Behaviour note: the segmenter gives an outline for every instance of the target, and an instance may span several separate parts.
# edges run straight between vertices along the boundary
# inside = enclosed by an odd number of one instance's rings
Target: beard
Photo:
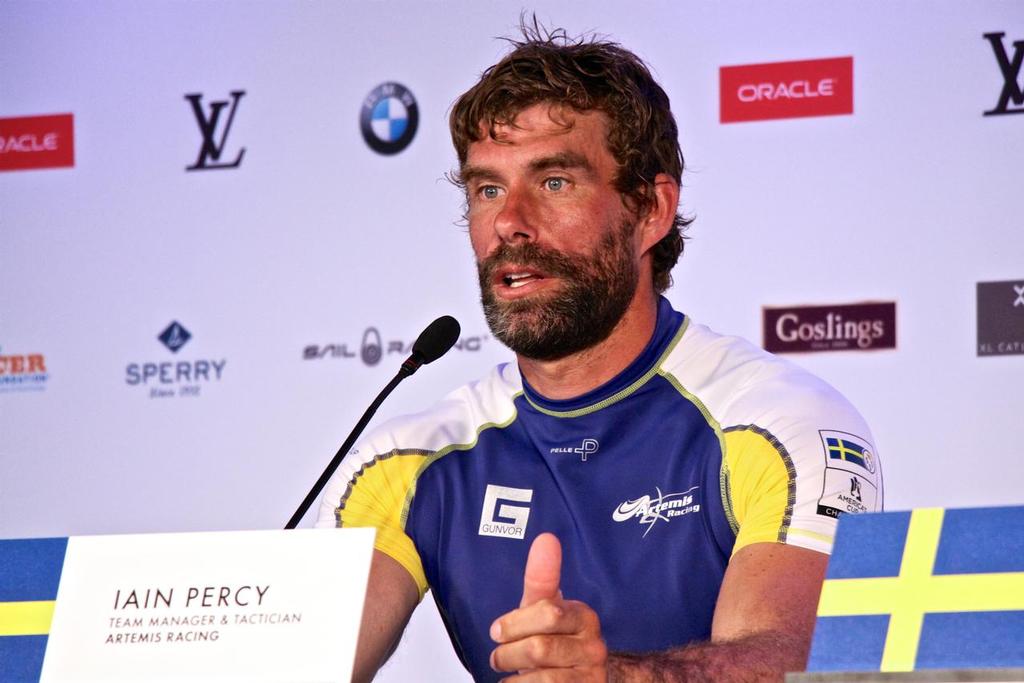
[[[639,274],[631,239],[634,225],[627,221],[615,229],[608,231],[592,255],[575,255],[541,247],[533,242],[516,245],[503,244],[493,253],[478,264],[482,306],[487,322],[494,336],[518,355],[535,360],[557,360],[591,347],[605,340],[622,318],[636,291]],[[510,263],[534,268],[548,276],[561,278],[561,286],[552,292],[542,292],[533,297],[509,301],[499,299],[494,292],[494,274],[500,267]]]

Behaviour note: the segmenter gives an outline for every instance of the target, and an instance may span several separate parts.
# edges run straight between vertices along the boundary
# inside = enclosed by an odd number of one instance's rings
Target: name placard
[[[98,536],[0,542],[0,565],[10,573],[6,588],[0,584],[0,614],[16,615],[0,633],[0,678],[14,673],[18,679],[49,682],[182,680],[197,681],[350,681],[375,532],[369,529],[297,530]],[[39,581],[58,563],[56,596],[39,595]]]

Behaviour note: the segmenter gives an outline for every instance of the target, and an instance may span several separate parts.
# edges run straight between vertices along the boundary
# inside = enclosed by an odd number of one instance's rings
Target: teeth
[[[527,280],[529,280],[538,277],[532,273],[511,273],[503,277],[504,284],[512,288],[517,288],[525,285]]]

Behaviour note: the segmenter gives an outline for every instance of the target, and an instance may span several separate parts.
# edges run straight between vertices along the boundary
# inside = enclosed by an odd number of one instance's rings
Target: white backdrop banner
[[[446,312],[463,322],[458,348],[397,390],[377,419],[420,408],[511,355],[490,335],[479,309],[475,269],[461,217],[463,197],[444,177],[456,164],[445,123],[449,106],[508,46],[499,36],[515,36],[521,4],[464,0],[309,2],[7,2],[0,3],[0,538],[281,527],[375,393],[388,381],[424,324]],[[644,57],[671,98],[686,159],[681,208],[697,218],[668,298],[697,322],[773,347],[838,387],[868,419],[882,456],[888,508],[1021,504],[1024,478],[1017,397],[1024,382],[1024,261],[1020,179],[1024,147],[1024,5],[1010,2],[668,2],[570,2],[531,5],[545,24],[610,36]],[[454,656],[428,599],[381,680],[465,677]]]

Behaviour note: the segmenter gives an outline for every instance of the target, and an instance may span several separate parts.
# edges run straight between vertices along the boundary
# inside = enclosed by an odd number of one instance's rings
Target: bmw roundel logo
[[[386,82],[373,89],[364,100],[360,115],[360,124],[363,137],[369,147],[380,154],[389,155],[396,154],[404,150],[410,143],[415,135],[418,124],[418,106],[412,93],[402,85],[394,82]]]

